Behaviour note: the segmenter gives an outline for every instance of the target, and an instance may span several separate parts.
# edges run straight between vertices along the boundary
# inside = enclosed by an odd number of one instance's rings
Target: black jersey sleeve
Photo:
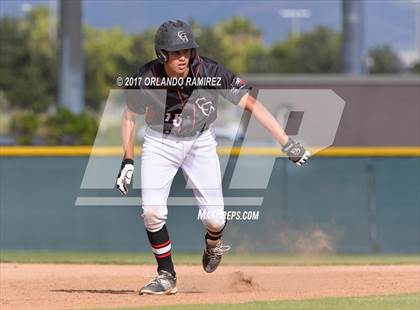
[[[153,62],[150,62],[137,70],[137,72],[127,79],[125,87],[126,99],[126,104],[129,109],[136,113],[141,114],[146,114],[147,104],[150,103],[154,94],[150,87],[145,84],[145,79],[153,76]]]
[[[129,82],[125,85],[124,89],[125,101],[126,106],[132,111],[138,114],[145,114],[146,110],[146,108],[145,101],[144,103],[141,99],[142,85],[137,82],[139,77],[139,71],[138,71],[126,80]]]
[[[241,98],[253,88],[246,83],[243,79],[233,73],[222,65],[218,63],[218,74],[221,78],[221,95],[225,98],[231,102],[236,105],[240,102]]]

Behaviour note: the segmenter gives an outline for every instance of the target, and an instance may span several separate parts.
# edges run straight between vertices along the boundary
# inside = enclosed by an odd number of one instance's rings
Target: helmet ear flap
[[[197,50],[196,48],[192,48],[191,51],[191,59],[195,59],[197,55],[198,55]]]
[[[161,63],[164,63],[168,61],[168,55],[166,51],[162,50],[156,50],[156,53],[157,57]]]

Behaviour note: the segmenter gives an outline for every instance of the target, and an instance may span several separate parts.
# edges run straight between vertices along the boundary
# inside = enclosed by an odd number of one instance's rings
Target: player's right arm
[[[124,151],[124,159],[133,159],[134,157],[135,134],[136,120],[136,113],[132,111],[126,106],[123,112],[121,127],[121,131]]]
[[[121,131],[123,144],[124,154],[124,158],[121,164],[120,170],[118,175],[116,184],[117,188],[122,194],[126,195],[128,191],[127,185],[131,183],[132,176],[134,171],[134,153],[135,137],[136,117],[136,113],[132,111],[127,107],[125,107],[122,118],[121,127]]]

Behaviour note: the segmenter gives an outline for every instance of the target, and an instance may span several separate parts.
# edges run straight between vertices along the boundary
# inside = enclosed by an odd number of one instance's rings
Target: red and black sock
[[[146,230],[148,237],[150,243],[158,265],[157,271],[164,270],[170,272],[174,276],[176,275],[173,264],[171,254],[171,240],[169,239],[169,235],[165,224],[159,231],[155,232],[151,232]]]
[[[214,231],[207,229],[207,232],[205,236],[206,243],[207,247],[212,248],[217,246],[221,238],[222,238],[223,232],[227,222],[225,222],[225,224],[222,229],[218,231]]]

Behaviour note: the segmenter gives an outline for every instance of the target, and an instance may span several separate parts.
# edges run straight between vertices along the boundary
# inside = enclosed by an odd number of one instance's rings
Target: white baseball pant
[[[201,210],[210,214],[223,214],[224,207],[219,159],[216,150],[215,130],[211,127],[196,137],[185,138],[169,136],[149,128],[146,129],[142,151],[141,164],[141,175],[142,203],[144,223],[148,231],[153,232],[160,230],[166,222],[168,210],[167,202],[172,182],[179,168],[181,168],[188,185],[192,188]],[[223,216],[203,218],[203,223],[208,230],[219,231],[224,227],[225,221]]]

